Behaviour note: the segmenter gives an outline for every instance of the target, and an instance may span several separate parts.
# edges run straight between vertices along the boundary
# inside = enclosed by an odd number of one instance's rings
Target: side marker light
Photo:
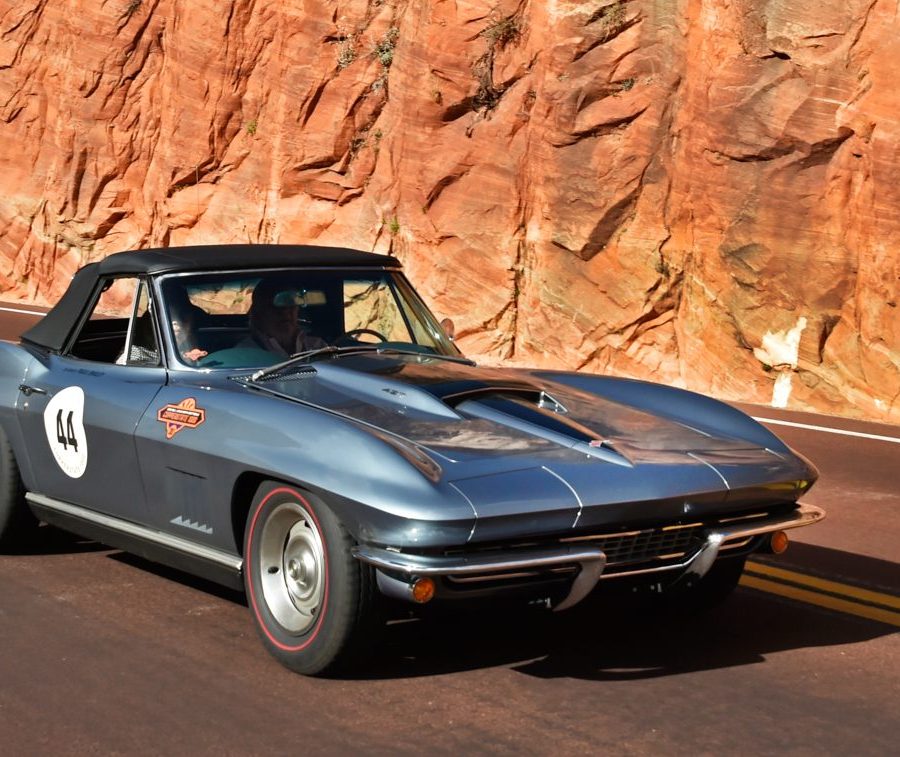
[[[770,548],[773,554],[781,554],[786,551],[789,545],[789,539],[785,531],[776,531],[770,535]]]
[[[432,578],[425,577],[417,579],[412,585],[412,596],[415,602],[422,604],[426,603],[434,597],[435,593],[435,584]]]

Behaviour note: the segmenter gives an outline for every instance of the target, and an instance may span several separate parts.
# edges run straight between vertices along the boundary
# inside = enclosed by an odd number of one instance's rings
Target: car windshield
[[[281,269],[277,270],[168,275],[160,280],[160,287],[170,348],[180,364],[196,368],[261,368],[279,363],[295,354],[331,347],[368,346],[458,357],[462,355],[402,275],[391,271],[362,269]]]

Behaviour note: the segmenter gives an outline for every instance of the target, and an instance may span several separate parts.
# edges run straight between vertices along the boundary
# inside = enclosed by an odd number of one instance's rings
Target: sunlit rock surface
[[[659,380],[726,397],[900,422],[900,22],[897,0],[474,1],[298,0],[264,3],[216,0],[1,0],[0,22],[0,297],[53,302],[76,267],[112,252],[141,246],[222,242],[313,242],[394,253],[440,315],[454,318],[462,350],[487,362],[558,366]]]

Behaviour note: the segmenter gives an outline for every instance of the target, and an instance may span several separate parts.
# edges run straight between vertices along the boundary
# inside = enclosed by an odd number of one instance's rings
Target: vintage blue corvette
[[[42,521],[244,591],[264,646],[287,667],[311,675],[345,663],[370,636],[387,598],[415,603],[508,598],[561,610],[573,606],[606,580],[648,587],[691,602],[719,600],[735,587],[749,553],[785,549],[785,530],[820,521],[823,511],[797,502],[817,478],[814,468],[753,419],[722,402],[665,385],[577,373],[479,367],[459,354],[446,325],[436,321],[391,257],[342,249],[261,245],[155,249],[115,254],[79,269],[59,303],[15,345],[0,343],[0,545],[13,547],[40,536]]]

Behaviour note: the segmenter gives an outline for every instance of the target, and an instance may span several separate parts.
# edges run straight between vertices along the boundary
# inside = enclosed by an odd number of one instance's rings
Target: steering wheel
[[[358,341],[357,337],[361,335],[367,335],[374,336],[382,342],[387,342],[388,338],[383,334],[376,330],[368,328],[356,328],[345,332],[336,339],[334,343],[339,344],[351,341],[355,342]]]

